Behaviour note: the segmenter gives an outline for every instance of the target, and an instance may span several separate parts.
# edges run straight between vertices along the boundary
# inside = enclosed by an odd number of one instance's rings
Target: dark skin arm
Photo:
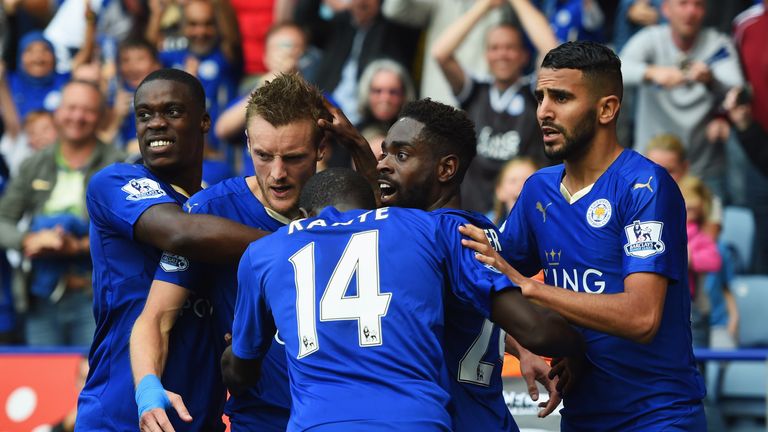
[[[552,311],[532,303],[524,298],[519,289],[507,289],[492,296],[491,320],[500,326],[521,345],[536,354],[549,357],[579,356],[583,354],[585,346],[581,335],[560,315]]]
[[[250,243],[268,234],[267,232],[256,229],[219,217],[201,214],[187,214],[176,204],[158,204],[147,209],[141,216],[134,227],[134,234],[137,240],[163,250],[178,254],[194,260],[217,263],[238,260]]]
[[[232,395],[237,396],[241,394],[250,387],[256,384],[260,375],[261,360],[257,360],[241,359],[233,354],[231,346],[229,346],[224,352],[221,359],[221,369],[223,381],[226,386]]]

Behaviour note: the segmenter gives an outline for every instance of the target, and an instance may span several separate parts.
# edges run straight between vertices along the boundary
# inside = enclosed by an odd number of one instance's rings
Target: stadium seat
[[[745,207],[731,206],[726,206],[723,212],[723,220],[722,231],[720,235],[720,240],[724,242],[735,251],[735,272],[738,274],[749,273],[752,263],[754,238],[755,232],[755,222],[753,213],[751,209]]]
[[[768,375],[765,361],[732,361],[722,365],[714,387],[709,390],[727,424],[735,426],[734,422],[746,427],[744,431],[757,424],[765,430],[766,398]],[[768,347],[768,328],[765,324],[765,314],[768,309],[768,275],[742,275],[733,279],[731,286],[740,313],[739,342],[741,347]]]

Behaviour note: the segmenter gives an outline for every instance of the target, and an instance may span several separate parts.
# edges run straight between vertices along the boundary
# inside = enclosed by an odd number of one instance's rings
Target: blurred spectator
[[[652,161],[665,168],[672,178],[679,184],[683,178],[688,175],[689,168],[689,164],[686,151],[684,145],[678,137],[672,134],[660,134],[651,139],[645,151],[645,156]],[[716,239],[719,235],[722,223],[723,209],[722,201],[717,195],[712,195],[706,221],[702,225],[701,229],[709,234],[711,237]]]
[[[382,6],[383,15],[395,22],[402,24],[425,29],[425,53],[431,53],[434,43],[447,27],[455,22],[462,16],[475,4],[476,0],[386,0]],[[455,56],[462,65],[466,65],[471,68],[470,72],[474,74],[483,75],[487,72],[487,65],[483,57],[483,51],[477,48],[484,44],[484,39],[489,29],[501,21],[502,15],[500,9],[494,9],[480,19],[473,27],[465,37],[465,42],[455,50]],[[420,97],[427,97],[440,102],[453,105],[458,105],[450,86],[434,58],[430,55],[424,55],[421,71]]]
[[[143,39],[127,39],[118,45],[117,60],[117,78],[113,92],[109,97],[109,113],[106,126],[99,137],[105,142],[113,143],[130,154],[138,154],[138,147],[135,122],[135,111],[133,105],[133,97],[136,89],[141,81],[150,73],[160,68],[157,50],[152,44]]]
[[[493,223],[499,226],[504,222],[515,204],[526,180],[539,169],[538,164],[532,159],[528,157],[517,157],[505,163],[498,175],[495,186],[494,201],[493,210],[486,215]]]
[[[264,61],[269,28],[274,24],[279,24],[292,21],[294,4],[297,0],[229,0],[237,20],[241,39],[244,73],[248,76],[258,76],[270,70]]]
[[[605,18],[598,2],[594,0],[543,0],[542,9],[548,18],[557,39],[561,42],[580,40],[588,40],[602,42],[606,36],[602,34]]]
[[[537,103],[531,91],[531,78],[522,75],[529,58],[521,29],[508,24],[501,24],[488,31],[486,38],[485,55],[491,76],[491,80],[482,80],[467,73],[465,66],[460,64],[453,54],[472,28],[488,12],[506,2],[502,0],[480,0],[463,16],[448,28],[433,45],[432,54],[440,66],[461,106],[475,123],[477,132],[477,155],[467,171],[462,187],[462,201],[464,208],[483,213],[492,209],[494,183],[504,162],[518,156],[529,156],[541,164],[545,163],[543,138],[536,117]],[[521,24],[540,53],[545,53],[556,46],[557,42],[543,15],[527,0],[510,0],[511,4],[517,13]]]
[[[752,169],[741,170],[745,175],[744,180],[745,189],[743,195],[745,204],[752,208],[757,221],[763,222],[757,224],[753,265],[752,270],[759,273],[768,273],[768,223],[764,222],[768,220],[768,173],[765,168],[768,164],[764,156],[760,162],[758,153],[765,150],[768,140],[765,133],[768,129],[768,51],[764,48],[768,37],[768,0],[764,0],[737,17],[734,23],[734,37],[746,78],[750,87],[748,91],[740,92],[741,97],[733,93],[728,107],[736,130],[735,137],[746,151],[752,166],[756,167],[759,172]],[[743,106],[750,105],[751,110]]]
[[[160,51],[160,59],[163,66],[181,69],[197,77],[203,86],[206,96],[206,107],[214,128],[219,115],[235,97],[239,79],[239,38],[236,21],[227,0],[189,0],[183,4],[182,32],[188,43],[185,49]],[[212,132],[208,137],[208,142],[214,149],[218,149],[218,140]],[[152,2],[165,6],[168,2]],[[163,12],[153,8],[152,14]]]
[[[93,83],[71,82],[62,89],[62,102],[53,115],[60,137],[56,144],[40,151],[23,162],[17,175],[10,182],[5,194],[0,200],[0,247],[22,251],[32,262],[29,311],[26,320],[28,343],[34,345],[89,345],[96,326],[93,319],[89,270],[82,270],[88,262],[89,247],[87,234],[79,237],[66,230],[67,226],[82,229],[83,223],[87,228],[87,215],[85,209],[85,187],[92,174],[109,164],[121,159],[121,154],[114,147],[101,143],[96,137],[96,130],[102,111],[102,98],[97,87]],[[38,228],[36,232],[19,230],[17,223],[24,217],[29,217]]]
[[[349,0],[348,9],[335,14],[330,21],[324,21],[320,15],[320,0],[301,0],[296,4],[295,19],[297,24],[310,27],[312,31],[311,42],[324,51],[317,68],[316,84],[330,95],[354,125],[360,122],[357,96],[358,80],[364,69],[373,61],[379,58],[390,58],[404,65],[410,65],[413,60],[418,34],[417,30],[396,24],[383,17],[380,12],[380,0]]]
[[[53,43],[56,63],[56,70],[61,73],[69,73],[80,64],[90,62],[95,48],[98,15],[102,7],[108,0],[63,0],[58,7],[53,17],[44,30],[45,38]]]
[[[630,37],[643,28],[664,22],[661,12],[661,5],[664,0],[621,0],[617,12],[615,23],[613,41],[615,52],[620,52]]]
[[[45,38],[41,32],[30,32],[19,41],[19,66],[16,71],[6,73],[9,90],[18,115],[19,122],[23,121],[26,114],[33,110],[44,109],[50,111],[54,110],[59,105],[61,88],[69,79],[69,74],[58,73],[55,69],[56,60],[53,45]]]
[[[270,80],[278,74],[296,72],[300,66],[300,60],[306,51],[306,37],[303,31],[295,24],[287,23],[273,25],[267,33],[266,50],[264,54],[264,63],[268,68],[267,72],[257,78],[253,89],[260,87],[263,83]],[[221,141],[236,142],[242,146],[242,156],[243,166],[239,172],[246,176],[250,176],[254,174],[250,156],[244,142],[245,120],[245,110],[250,94],[250,90],[247,95],[240,98],[221,113],[213,129],[217,139]]]
[[[16,318],[15,303],[12,291],[12,271],[4,249],[0,249],[0,346],[11,344],[18,343],[19,339],[16,332]],[[0,196],[1,198],[10,178],[10,173],[1,153],[0,155]]]
[[[31,31],[41,31],[49,21],[58,3],[47,0],[3,0],[0,10],[0,33],[6,36],[0,51],[2,58],[10,70],[17,70],[16,60],[18,56],[17,43],[25,34]]]
[[[730,0],[726,1],[720,0],[706,0],[707,4],[707,14],[704,20],[704,26],[714,28],[720,32],[729,33],[732,29],[733,21],[739,14],[755,4],[761,2],[761,0]]]
[[[738,344],[739,313],[736,301],[730,289],[731,283],[734,277],[735,271],[734,267],[735,261],[732,248],[719,241],[718,251],[722,259],[722,265],[720,271],[707,275],[703,284],[710,303],[709,338],[709,348],[736,348]]]
[[[701,229],[703,225],[707,220],[711,204],[711,194],[701,180],[692,176],[687,176],[680,180],[679,185],[685,201],[687,218],[688,260],[689,289],[692,301],[692,317],[691,322],[694,347],[707,347],[709,343],[709,326],[710,302],[703,286],[705,273],[720,271],[722,264],[721,257],[714,239]]]
[[[44,110],[36,110],[27,114],[23,126],[23,133],[14,140],[4,137],[0,142],[0,151],[5,157],[6,162],[10,171],[11,175],[16,175],[21,164],[27,157],[53,144],[57,138],[57,134],[53,119],[52,113]]]
[[[411,78],[403,66],[396,62],[388,59],[378,59],[369,64],[361,76],[358,88],[358,96],[360,116],[361,120],[358,126],[361,130],[370,126],[379,125],[386,131],[396,120],[402,108],[406,103],[415,100],[415,90]]]
[[[643,152],[650,139],[660,133],[669,132],[679,135],[687,148],[690,159],[692,173],[704,180],[715,194],[722,196],[724,191],[723,182],[725,167],[724,145],[722,141],[711,142],[707,135],[707,125],[712,119],[719,98],[731,87],[741,85],[743,81],[735,49],[727,36],[701,26],[705,11],[704,0],[663,0],[662,11],[668,20],[668,24],[648,27],[635,34],[628,42],[621,53],[623,78],[627,86],[638,86],[638,100],[634,141],[638,151]]]

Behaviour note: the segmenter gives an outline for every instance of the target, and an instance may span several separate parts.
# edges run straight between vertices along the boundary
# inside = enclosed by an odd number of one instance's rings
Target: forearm
[[[232,63],[237,62],[240,56],[240,34],[237,19],[233,8],[229,0],[214,0],[215,16],[217,24],[221,37],[221,46],[226,58]]]
[[[741,128],[737,128],[738,139],[752,164],[755,168],[761,171],[764,175],[768,176],[768,132],[761,127],[758,123],[751,121],[748,126]]]
[[[219,217],[203,214],[186,214],[178,206],[171,204],[161,204],[152,207],[144,212],[135,226],[135,236],[139,241],[155,246],[156,248],[184,256],[190,259],[206,262],[231,262],[239,259],[249,244],[268,233]]]
[[[92,60],[95,48],[96,26],[96,16],[94,12],[90,10],[90,6],[87,6],[86,19],[86,28],[84,42],[72,61],[72,69],[73,71],[78,67],[84,64],[88,63]]]
[[[159,320],[154,320],[146,316],[142,313],[136,321],[133,328],[130,339],[130,353],[131,367],[135,386],[148,374],[154,375],[160,377],[162,375],[167,357],[168,349],[169,329],[162,329]]]
[[[260,366],[261,362],[256,360],[243,360],[238,358],[233,354],[231,345],[224,352],[221,359],[221,369],[223,382],[229,390],[231,394],[236,396],[241,394],[256,383],[260,374]]]
[[[530,294],[525,294],[528,299],[558,313],[570,322],[579,326],[640,342],[648,342],[656,332],[648,329],[653,327],[647,321],[654,319],[636,308],[636,304],[627,292],[611,294],[600,294],[580,293],[530,280],[523,283],[536,284],[536,289],[530,290]]]
[[[242,133],[245,128],[245,112],[249,97],[245,97],[234,105],[223,112],[217,120],[214,131],[216,136],[220,139],[230,139]]]
[[[9,133],[11,137],[15,138],[21,131],[21,124],[17,110],[11,94],[4,76],[0,75],[0,116],[6,129],[6,133]]]
[[[454,53],[461,44],[468,34],[477,23],[490,9],[490,3],[486,0],[481,0],[474,3],[470,9],[456,21],[446,28],[435,41],[432,48],[431,53],[438,63],[442,63],[454,57]]]
[[[362,141],[354,145],[347,146],[354,164],[355,170],[365,178],[369,183],[374,193],[377,207],[381,206],[381,194],[379,190],[377,163],[375,156],[367,142],[363,138]]]
[[[528,0],[510,0],[511,5],[518,17],[525,33],[530,39],[541,57],[559,44],[546,17]]]

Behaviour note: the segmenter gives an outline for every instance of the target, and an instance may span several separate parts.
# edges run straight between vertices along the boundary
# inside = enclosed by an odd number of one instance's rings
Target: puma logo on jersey
[[[545,206],[539,201],[537,201],[536,205],[536,209],[542,213],[543,218],[543,222],[546,222],[546,212],[548,207],[552,205],[551,201],[550,203],[549,203]]]
[[[633,187],[633,190],[641,189],[646,188],[653,194],[653,190],[650,185],[651,181],[653,177],[651,176],[646,183],[635,183]]]

